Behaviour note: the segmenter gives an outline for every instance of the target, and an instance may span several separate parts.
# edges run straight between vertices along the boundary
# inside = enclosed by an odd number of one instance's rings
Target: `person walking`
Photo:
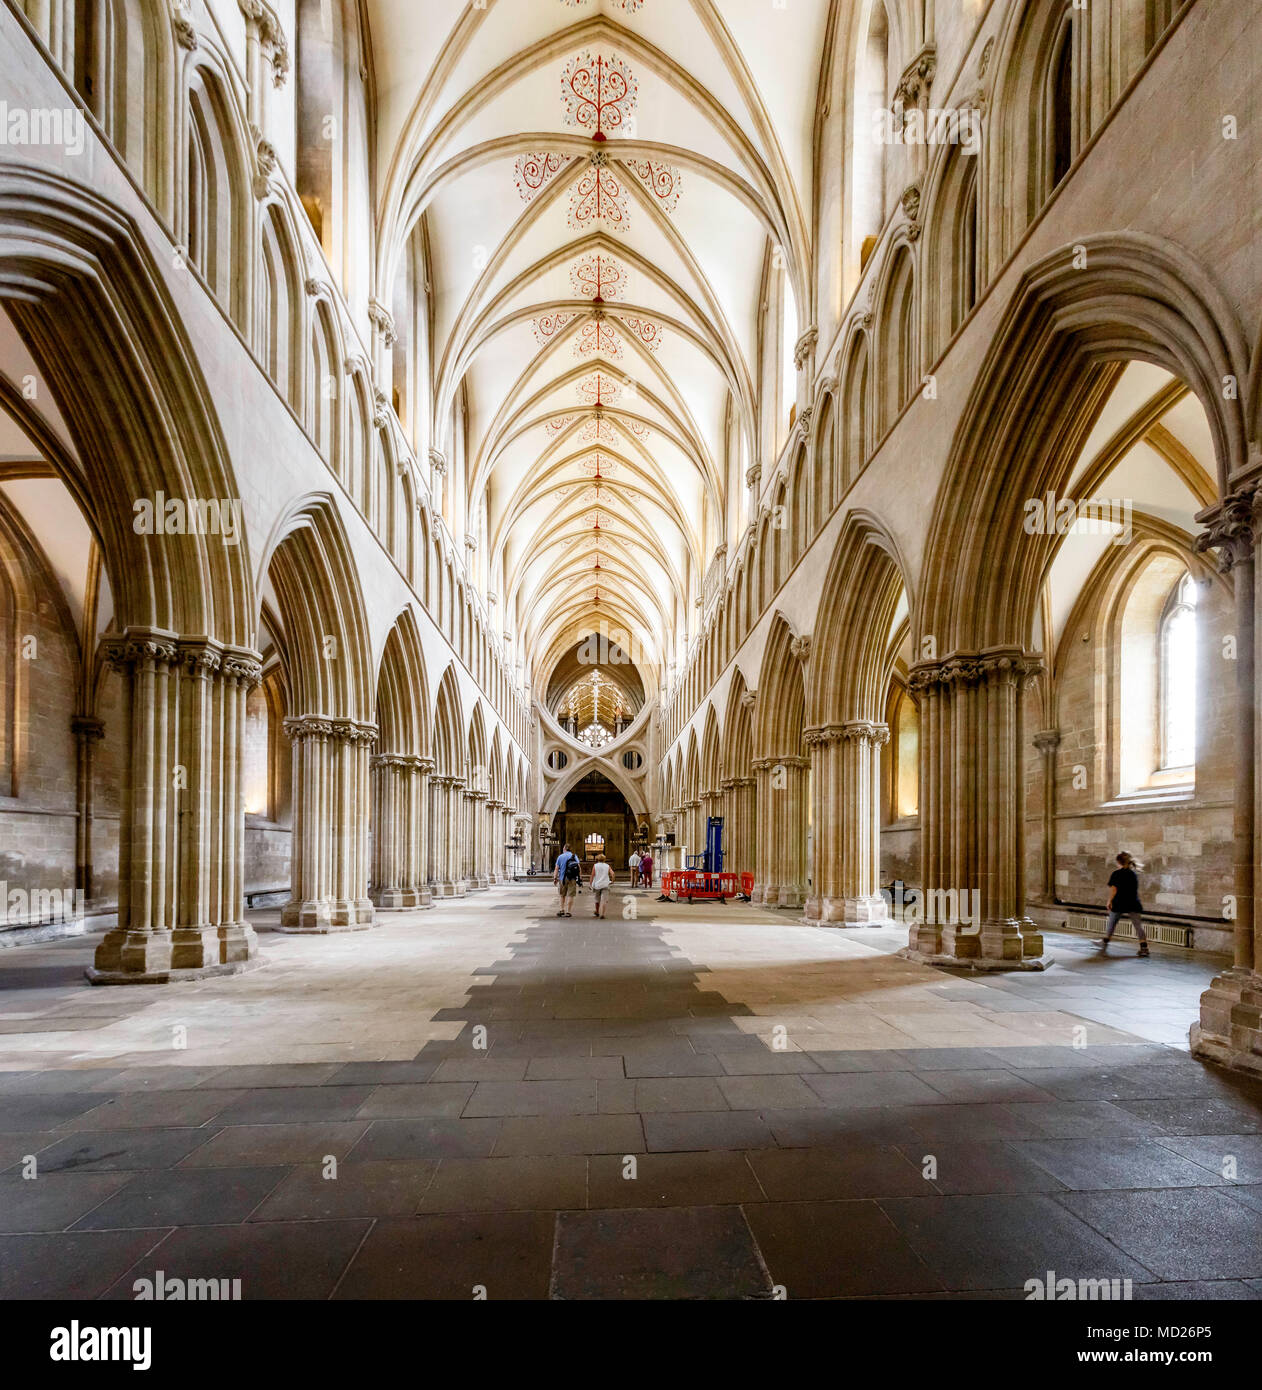
[[[638,851],[634,847],[628,859],[628,866],[630,877],[630,886],[634,888],[639,886],[639,877],[640,873],[641,857]]]
[[[642,886],[651,889],[653,882],[653,860],[650,852],[646,851],[640,860],[639,869],[640,878]]]
[[[581,867],[577,857],[571,852],[567,842],[557,860],[554,869],[554,881],[558,885],[559,899],[559,906],[556,916],[572,917],[573,900],[579,886],[581,871]]]
[[[1115,861],[1118,866],[1108,879],[1109,891],[1105,934],[1099,945],[1099,954],[1106,954],[1119,918],[1126,915],[1133,924],[1140,943],[1138,955],[1142,959],[1150,955],[1148,942],[1141,915],[1143,910],[1139,896],[1137,871],[1144,867],[1127,852],[1123,851],[1117,854]]]
[[[600,854],[596,857],[591,873],[590,885],[594,895],[594,916],[602,919],[606,916],[607,895],[614,878],[612,870],[604,855]]]

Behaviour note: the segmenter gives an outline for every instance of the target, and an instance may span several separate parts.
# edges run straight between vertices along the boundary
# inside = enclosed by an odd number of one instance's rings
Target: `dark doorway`
[[[625,867],[629,855],[634,822],[633,813],[621,791],[602,773],[593,770],[579,780],[564,799],[554,819],[554,828],[560,844],[568,843],[572,851],[588,863],[602,852],[616,872]]]

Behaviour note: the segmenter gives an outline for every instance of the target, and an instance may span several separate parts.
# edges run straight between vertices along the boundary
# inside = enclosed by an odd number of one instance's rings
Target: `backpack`
[[[580,878],[580,866],[576,856],[571,856],[565,867],[563,878],[567,882],[579,882]]]

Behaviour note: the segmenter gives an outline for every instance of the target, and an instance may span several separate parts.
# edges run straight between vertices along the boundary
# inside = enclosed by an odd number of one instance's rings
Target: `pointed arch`
[[[431,757],[431,735],[429,727],[429,699],[424,657],[416,617],[411,608],[406,608],[399,615],[387,638],[378,673],[376,707],[379,730],[379,747],[382,752],[419,757]]]
[[[356,566],[340,516],[331,494],[309,494],[292,504],[273,533],[265,568],[274,586],[285,630],[289,685],[295,715],[319,715],[369,722],[374,711],[374,691],[367,621]]]

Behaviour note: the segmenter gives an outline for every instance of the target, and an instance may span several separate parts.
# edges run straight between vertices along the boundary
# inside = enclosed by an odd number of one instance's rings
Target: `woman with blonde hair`
[[[1140,943],[1138,956],[1146,959],[1149,955],[1149,946],[1141,915],[1143,910],[1139,897],[1137,872],[1144,866],[1127,852],[1121,851],[1116,856],[1117,867],[1108,880],[1109,892],[1105,934],[1099,945],[1100,954],[1106,954],[1119,918],[1127,915],[1133,924]]]
[[[594,917],[605,918],[608,892],[614,877],[611,867],[603,854],[598,854],[592,867],[590,884],[594,897]]]

